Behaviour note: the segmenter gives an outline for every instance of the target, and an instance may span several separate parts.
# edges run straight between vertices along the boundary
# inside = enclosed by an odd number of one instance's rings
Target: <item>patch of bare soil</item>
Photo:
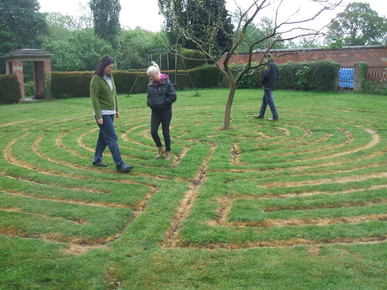
[[[180,242],[177,247],[182,248],[200,249],[213,250],[219,249],[234,250],[238,250],[258,248],[290,248],[302,246],[312,246],[317,247],[340,245],[363,245],[382,244],[387,243],[387,236],[373,236],[375,237],[355,238],[340,238],[328,240],[311,240],[296,238],[287,240],[267,241],[248,242],[239,244],[233,243],[211,243],[203,245],[199,245],[185,242],[186,243]]]
[[[195,201],[198,196],[200,189],[201,185],[206,181],[208,169],[208,165],[214,154],[216,150],[217,146],[214,144],[212,144],[208,155],[202,163],[197,174],[192,182],[189,186],[188,190],[185,194],[184,199],[181,201],[176,214],[172,220],[170,228],[166,231],[166,237],[163,243],[163,246],[168,248],[177,246],[179,239],[178,237],[181,226],[184,221],[189,215]]]
[[[242,165],[240,160],[241,156],[241,152],[242,152],[240,148],[239,144],[233,144],[233,145],[231,149],[231,161],[232,165],[238,166]]]
[[[335,224],[356,224],[363,223],[371,221],[387,221],[387,214],[375,214],[373,215],[359,216],[349,217],[327,218],[322,218],[300,219],[267,219],[263,221],[257,222],[229,222],[228,225],[236,227],[276,227],[299,226],[312,225],[321,226],[325,226]]]
[[[66,248],[62,251],[66,254],[71,255],[80,255],[85,254],[90,251],[92,250],[101,249],[108,249],[108,247],[103,245],[97,246],[89,246],[76,244],[70,243],[67,248]]]
[[[282,187],[280,188],[297,187],[308,186],[312,185],[333,184],[339,184],[355,182],[359,182],[366,181],[372,179],[374,179],[387,178],[387,172],[381,172],[383,173],[378,173],[366,175],[360,175],[347,177],[331,178],[316,180],[301,181],[293,182],[282,182],[270,183],[263,185],[265,188]]]

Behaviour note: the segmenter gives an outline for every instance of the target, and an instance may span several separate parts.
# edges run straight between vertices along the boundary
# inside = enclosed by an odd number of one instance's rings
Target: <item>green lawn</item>
[[[253,119],[261,102],[262,90],[238,90],[233,112],[232,130],[221,130],[227,90],[200,90],[179,92],[175,107],[172,130],[174,158],[170,161],[154,159],[156,151],[149,134],[149,109],[145,107],[145,95],[120,96],[121,120],[116,124],[124,159],[136,168],[130,175],[116,174],[109,151],[105,158],[111,167],[104,169],[92,168],[90,164],[97,132],[88,98],[70,99],[0,107],[0,290],[27,289],[209,289],[314,289],[387,289],[387,148],[387,97],[344,93],[321,93],[276,91],[275,96],[280,115],[280,122]]]

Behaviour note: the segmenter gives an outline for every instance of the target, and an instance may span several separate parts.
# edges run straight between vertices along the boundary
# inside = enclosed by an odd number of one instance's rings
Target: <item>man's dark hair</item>
[[[114,63],[114,59],[110,56],[106,56],[102,58],[100,62],[97,66],[95,74],[101,77],[105,76],[104,75],[105,68],[109,65]]]

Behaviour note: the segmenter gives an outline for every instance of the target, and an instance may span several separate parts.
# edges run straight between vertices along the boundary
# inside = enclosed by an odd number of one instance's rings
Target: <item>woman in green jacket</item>
[[[96,146],[93,165],[97,167],[106,167],[107,165],[102,162],[103,158],[103,153],[106,147],[109,147],[118,172],[128,173],[132,170],[133,166],[128,165],[122,160],[119,147],[117,142],[118,138],[115,132],[114,123],[114,117],[119,118],[117,95],[114,80],[112,75],[113,63],[114,63],[113,58],[109,56],[105,56],[98,65],[95,75],[92,77],[90,85],[90,96],[92,101],[96,122],[100,129]]]

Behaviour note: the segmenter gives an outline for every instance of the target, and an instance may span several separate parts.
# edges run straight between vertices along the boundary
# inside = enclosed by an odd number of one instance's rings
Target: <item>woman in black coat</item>
[[[147,69],[147,75],[149,76],[150,80],[148,87],[147,105],[151,108],[151,134],[156,146],[158,147],[158,153],[156,158],[160,159],[161,158],[170,159],[171,155],[171,148],[170,125],[172,118],[172,103],[176,101],[176,92],[174,86],[169,79],[169,76],[165,74],[161,74],[159,66],[154,61],[151,66]],[[165,150],[163,147],[158,132],[160,125],[162,126],[163,138],[164,136]]]

